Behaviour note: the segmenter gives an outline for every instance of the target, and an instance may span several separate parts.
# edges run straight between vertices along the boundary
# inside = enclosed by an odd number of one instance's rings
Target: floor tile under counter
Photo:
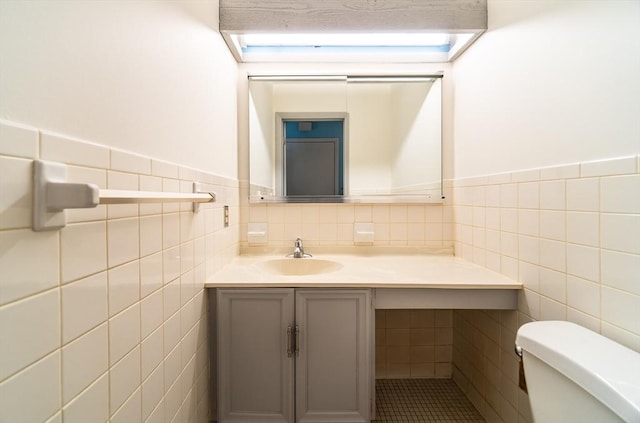
[[[464,394],[451,379],[378,379],[376,383],[376,419],[371,423],[440,423],[447,422],[484,423],[485,421]]]

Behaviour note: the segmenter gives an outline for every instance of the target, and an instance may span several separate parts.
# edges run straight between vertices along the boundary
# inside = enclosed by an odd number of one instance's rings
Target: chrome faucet
[[[298,258],[303,258],[312,257],[312,255],[304,252],[303,244],[301,238],[298,237],[295,241],[294,244],[294,252],[290,254],[286,255],[289,257]]]

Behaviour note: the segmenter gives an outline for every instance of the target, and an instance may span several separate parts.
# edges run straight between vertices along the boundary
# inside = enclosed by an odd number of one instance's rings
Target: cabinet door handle
[[[289,326],[287,328],[287,357],[292,357],[292,328],[293,327]]]
[[[295,356],[298,357],[299,355],[300,349],[299,345],[300,335],[300,328],[297,324],[295,327]]]

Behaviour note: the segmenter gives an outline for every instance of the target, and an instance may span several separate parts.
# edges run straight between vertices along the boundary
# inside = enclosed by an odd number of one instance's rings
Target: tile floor
[[[411,423],[434,422],[451,422],[484,423],[485,421],[452,379],[378,379],[376,383],[376,419],[372,423],[394,423],[398,422]]]

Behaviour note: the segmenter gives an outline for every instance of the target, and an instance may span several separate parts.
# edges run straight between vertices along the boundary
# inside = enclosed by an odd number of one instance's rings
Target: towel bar
[[[33,231],[43,231],[60,229],[66,225],[66,217],[65,210],[71,208],[92,208],[102,204],[127,204],[148,203],[193,202],[193,212],[197,212],[199,203],[212,202],[216,200],[215,192],[200,192],[200,184],[193,182],[193,193],[175,193],[100,189],[96,184],[66,182],[67,178],[67,166],[60,163],[35,160],[34,164]]]

